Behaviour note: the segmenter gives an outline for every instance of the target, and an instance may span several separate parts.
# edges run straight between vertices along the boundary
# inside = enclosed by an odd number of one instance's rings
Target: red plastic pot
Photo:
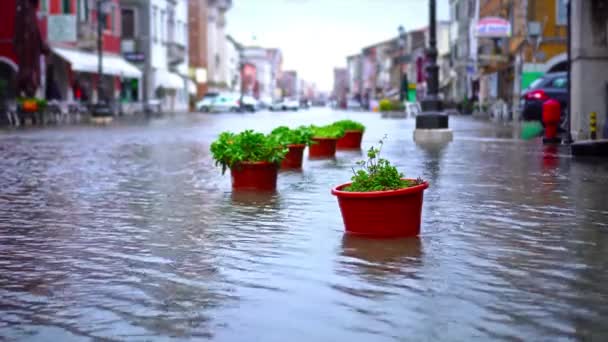
[[[361,149],[361,144],[363,133],[363,131],[351,130],[347,130],[342,138],[338,139],[336,147],[339,149]]]
[[[313,142],[309,148],[309,158],[315,159],[326,158],[334,158],[336,150],[337,138],[326,138],[312,137]]]
[[[418,236],[420,231],[423,197],[423,192],[430,185],[426,182],[422,184],[407,188],[396,190],[369,192],[349,192],[341,190],[352,183],[342,184],[331,190],[332,194],[337,196],[345,227],[346,233],[359,236],[378,238],[411,237]]]
[[[293,144],[288,146],[289,150],[281,164],[281,169],[300,169],[302,166],[303,152],[306,146],[305,144]]]
[[[231,169],[232,187],[234,189],[251,190],[260,190],[271,191],[276,189],[278,165],[273,163],[265,162],[244,162],[233,166]]]

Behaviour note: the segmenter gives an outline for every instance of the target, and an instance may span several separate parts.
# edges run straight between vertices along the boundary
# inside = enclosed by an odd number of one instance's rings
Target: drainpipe
[[[572,14],[571,16],[572,8],[572,0],[566,0],[567,12],[567,71],[568,93],[567,123],[567,129],[566,134],[563,140],[564,144],[570,144],[573,142],[571,132],[572,125],[571,121],[572,103],[572,90],[571,71],[572,67],[571,54],[571,45],[572,35],[571,28]]]

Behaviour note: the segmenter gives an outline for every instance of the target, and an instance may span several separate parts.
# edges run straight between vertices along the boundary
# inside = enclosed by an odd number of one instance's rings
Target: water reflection
[[[406,268],[417,267],[422,265],[423,255],[423,246],[420,238],[390,239],[367,239],[354,236],[347,234],[343,235],[341,247],[341,255],[346,258],[341,259],[342,266],[357,274],[370,279],[377,279],[384,276],[389,277],[400,277],[402,272]]]

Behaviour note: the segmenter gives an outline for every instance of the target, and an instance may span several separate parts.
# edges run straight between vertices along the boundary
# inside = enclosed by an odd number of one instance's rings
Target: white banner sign
[[[487,17],[478,21],[476,28],[476,37],[497,38],[505,38],[511,36],[511,26],[510,22],[504,19],[496,17]]]
[[[48,15],[48,42],[76,42],[77,38],[76,21],[76,15]]]

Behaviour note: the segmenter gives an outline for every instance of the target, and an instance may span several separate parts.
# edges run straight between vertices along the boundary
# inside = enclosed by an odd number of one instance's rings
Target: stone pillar
[[[608,138],[603,134],[608,108],[608,17],[608,0],[572,0],[572,11],[571,16],[572,20],[571,55],[572,66],[571,73],[572,90],[571,97],[571,133],[574,140],[583,140],[589,138],[589,112],[597,112],[597,126],[598,138]]]

